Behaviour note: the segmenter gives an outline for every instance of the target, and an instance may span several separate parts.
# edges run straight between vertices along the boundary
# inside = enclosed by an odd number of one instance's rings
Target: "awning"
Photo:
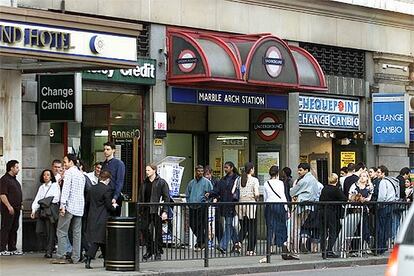
[[[326,91],[327,87],[322,69],[312,55],[300,47],[288,45],[285,41],[270,34],[242,35],[232,35],[228,34],[198,31],[171,27],[168,31],[168,86],[184,86],[220,89],[227,88],[249,90],[267,90],[278,91],[282,90],[297,91]]]

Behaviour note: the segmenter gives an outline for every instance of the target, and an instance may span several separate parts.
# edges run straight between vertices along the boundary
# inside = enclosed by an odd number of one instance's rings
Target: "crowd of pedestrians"
[[[91,260],[94,259],[98,248],[101,248],[102,255],[105,259],[106,223],[110,215],[116,216],[120,214],[121,192],[124,183],[125,167],[122,161],[114,157],[115,149],[115,144],[108,142],[104,144],[105,160],[101,163],[95,163],[93,171],[88,174],[84,163],[73,154],[66,154],[62,160],[54,160],[50,169],[43,170],[40,176],[40,185],[32,204],[30,217],[36,221],[36,233],[46,235],[46,249],[45,258],[52,258],[56,254],[53,263],[65,264],[85,262],[85,268],[91,268]],[[21,186],[16,177],[20,170],[19,162],[11,159],[6,166],[7,173],[0,179],[1,217],[1,242],[0,255],[5,256],[22,254],[16,247],[17,232],[22,201],[22,193]]]
[[[368,253],[383,254],[397,233],[405,206],[397,204],[387,205],[388,202],[413,202],[413,186],[409,178],[410,168],[402,168],[398,177],[391,177],[386,166],[367,168],[364,163],[351,164],[340,169],[340,177],[332,172],[324,186],[319,182],[309,163],[300,163],[297,167],[298,179],[292,179],[292,170],[286,167],[281,170],[276,166],[270,166],[268,180],[261,184],[255,176],[255,165],[250,162],[246,163],[241,174],[233,163],[229,161],[224,164],[225,175],[220,179],[214,177],[210,167],[196,166],[193,179],[186,185],[186,202],[188,202],[189,226],[195,237],[195,243],[190,245],[197,251],[202,251],[208,246],[209,240],[213,239],[218,253],[225,254],[230,252],[252,256],[256,255],[259,216],[264,215],[267,244],[271,252],[280,252],[283,260],[300,260],[299,253],[317,252],[319,248],[323,258],[339,258],[334,249],[335,245],[342,251],[351,251],[356,249],[352,239],[338,239],[338,237],[359,235]],[[105,259],[106,222],[110,216],[119,216],[125,172],[125,164],[115,157],[115,144],[108,142],[104,144],[105,161],[95,163],[91,172],[87,172],[84,163],[72,154],[66,154],[62,160],[54,160],[50,169],[43,170],[40,176],[40,185],[32,206],[31,218],[37,220],[36,232],[45,234],[47,238],[45,258],[52,258],[56,252],[55,263],[74,263],[85,262],[85,267],[89,269],[99,247]],[[138,202],[153,205],[143,205],[138,214],[141,235],[147,252],[141,258],[160,260],[163,253],[162,224],[172,218],[173,208],[162,202],[171,202],[169,184],[157,174],[157,167],[151,164],[146,166],[146,176],[139,190]],[[21,187],[16,177],[20,170],[18,161],[12,160],[7,163],[7,172],[0,180],[1,220],[1,255],[18,255],[22,253],[16,249],[17,232],[22,201]],[[212,224],[206,223],[211,213],[205,202],[220,203],[214,205],[214,219]],[[264,213],[259,212],[257,202],[264,200]],[[263,199],[260,193],[260,184],[263,185]],[[209,229],[213,224],[215,233]]]

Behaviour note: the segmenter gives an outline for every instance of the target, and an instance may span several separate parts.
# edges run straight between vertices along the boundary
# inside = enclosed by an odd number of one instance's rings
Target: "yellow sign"
[[[161,139],[154,139],[154,145],[157,146],[162,146],[163,142],[163,140]]]
[[[341,160],[340,158],[341,164],[341,168],[343,167],[347,167],[349,163],[354,163],[355,165],[356,159],[356,153],[354,152],[341,152]]]

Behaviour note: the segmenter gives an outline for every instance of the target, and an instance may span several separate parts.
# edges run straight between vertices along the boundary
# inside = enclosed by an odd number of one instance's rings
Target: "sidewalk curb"
[[[352,259],[330,260],[325,260],[310,262],[311,261],[286,264],[259,264],[251,266],[237,266],[216,268],[212,266],[207,268],[194,269],[187,271],[183,270],[169,271],[142,271],[133,273],[121,274],[127,276],[152,276],[156,275],[165,276],[190,276],[194,275],[201,276],[214,276],[227,275],[244,274],[261,273],[272,272],[295,271],[308,270],[341,267],[353,267],[357,266],[380,265],[386,264],[388,259],[387,257],[378,257],[374,258],[369,258]]]

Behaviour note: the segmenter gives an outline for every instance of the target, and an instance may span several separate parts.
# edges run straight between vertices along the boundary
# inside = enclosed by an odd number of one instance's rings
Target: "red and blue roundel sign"
[[[179,68],[182,72],[187,73],[191,72],[196,67],[197,63],[197,58],[193,51],[187,49],[182,51],[181,52],[178,57],[177,62]]]
[[[282,55],[279,49],[275,46],[272,46],[267,49],[266,54],[264,58],[264,64],[267,72],[271,77],[275,78],[279,76],[281,72],[284,61],[282,58]]]
[[[272,113],[268,112],[264,112],[266,113],[261,114],[258,119],[258,123],[254,123],[254,128],[259,137],[265,141],[271,141],[277,138],[278,135],[280,131],[284,129],[284,124],[280,122],[278,117]]]

